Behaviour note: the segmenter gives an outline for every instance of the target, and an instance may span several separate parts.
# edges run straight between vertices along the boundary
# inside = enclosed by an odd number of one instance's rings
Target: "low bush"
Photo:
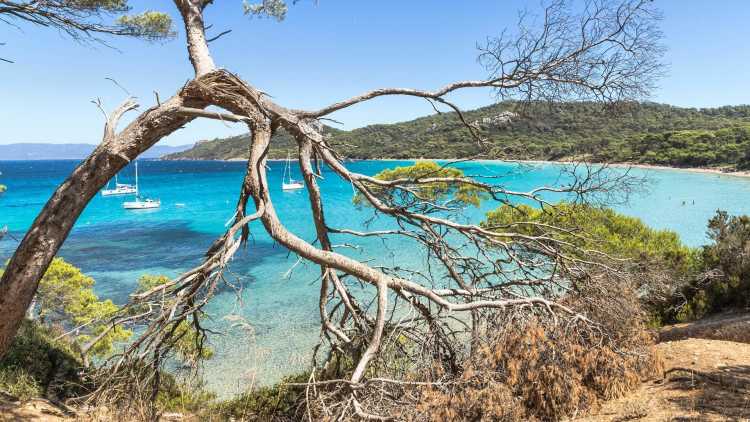
[[[175,377],[169,374],[163,373],[160,387],[160,391],[157,396],[156,405],[157,409],[162,412],[176,412],[186,414],[200,414],[206,411],[215,402],[216,396],[215,394],[206,390],[201,382],[194,380],[185,380],[182,382],[178,381]]]
[[[744,310],[750,308],[750,215],[730,216],[727,212],[719,210],[709,221],[707,233],[712,242],[702,247],[700,253],[700,275],[691,283],[683,288],[680,294],[666,307],[665,319],[681,322],[699,319],[708,315],[731,310]]]
[[[300,420],[304,413],[305,387],[288,384],[305,383],[309,380],[309,374],[298,374],[283,378],[280,382],[270,386],[262,387],[238,396],[232,399],[215,404],[211,409],[211,414],[220,419],[279,421],[287,421]]]
[[[7,354],[0,362],[0,390],[24,400],[34,397],[62,400],[80,395],[86,390],[87,383],[84,378],[85,371],[73,344],[58,338],[61,333],[52,328],[43,326],[32,321],[24,320]]]

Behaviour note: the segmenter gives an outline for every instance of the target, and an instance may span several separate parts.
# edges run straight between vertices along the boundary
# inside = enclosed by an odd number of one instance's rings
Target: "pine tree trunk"
[[[146,110],[116,137],[110,121],[105,132],[105,138],[101,145],[59,186],[35,220],[16,250],[0,280],[0,359],[7,352],[24,317],[36,293],[39,282],[78,218],[89,202],[109,180],[131,161],[162,138],[178,129],[194,118],[180,115],[174,111],[188,102],[191,107],[205,108],[205,103],[194,100],[185,100],[178,95],[163,103],[158,107]],[[190,87],[189,83],[180,94],[185,94]]]

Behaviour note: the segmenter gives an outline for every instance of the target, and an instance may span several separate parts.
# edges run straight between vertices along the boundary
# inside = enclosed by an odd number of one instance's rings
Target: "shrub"
[[[224,419],[253,420],[284,421],[300,420],[299,418],[304,409],[305,387],[289,385],[289,383],[304,383],[308,381],[309,375],[304,373],[286,377],[276,384],[260,388],[243,394],[233,399],[216,404],[212,409],[212,414],[217,415]]]
[[[87,390],[87,385],[83,377],[85,372],[74,345],[63,339],[58,339],[61,333],[51,328],[43,326],[36,322],[24,320],[7,354],[0,362],[0,389],[23,400],[38,396],[55,399],[64,399],[74,397]]]
[[[43,395],[41,384],[30,375],[29,371],[16,367],[4,368],[0,370],[0,391],[6,393],[23,401],[30,399],[34,397],[39,397]]]
[[[564,248],[565,253],[587,261],[599,261],[620,271],[620,280],[606,275],[603,281],[595,282],[591,278],[575,284],[579,297],[601,298],[605,294],[607,302],[590,305],[587,312],[594,312],[601,306],[626,301],[633,297],[638,299],[649,316],[643,315],[655,325],[671,320],[672,298],[702,270],[701,250],[685,246],[675,232],[650,228],[639,219],[621,214],[611,209],[584,204],[561,202],[552,207],[534,208],[526,205],[502,206],[488,213],[482,226],[500,232],[506,230],[539,236],[543,235],[570,246],[552,245]],[[628,304],[626,313],[622,312],[623,307],[609,306],[610,312],[630,318],[629,312],[635,312],[634,304]],[[626,290],[635,296],[614,294],[617,289]],[[604,322],[612,319],[612,315],[604,315],[597,322]],[[607,257],[589,253],[593,250],[603,252]]]
[[[566,241],[581,249],[578,253],[583,254],[585,250],[595,249],[610,255],[615,258],[628,258],[629,262],[641,268],[652,266],[668,269],[679,276],[686,274],[692,270],[696,251],[690,249],[682,243],[677,233],[667,230],[657,230],[649,227],[639,219],[621,214],[611,209],[585,204],[562,202],[551,207],[535,208],[525,205],[504,205],[488,213],[486,219],[482,224],[484,227],[502,229],[510,226],[516,231],[532,235],[552,234],[556,239]],[[546,226],[534,225],[540,223],[557,227],[565,230],[551,230]]]
[[[719,210],[708,222],[708,235],[712,242],[702,248],[700,255],[700,266],[703,276],[697,278],[689,285],[684,288],[681,295],[674,300],[666,317],[678,321],[687,321],[701,318],[707,315],[733,309],[747,309],[750,305],[750,216],[730,216],[727,212]]]
[[[80,348],[85,350],[84,345],[104,332],[108,331],[87,353],[96,356],[105,356],[113,350],[115,343],[127,340],[132,333],[120,325],[110,329],[106,320],[117,311],[118,307],[110,300],[100,300],[93,290],[94,279],[85,275],[80,269],[58,257],[53,259],[44,275],[40,280],[38,289],[30,308],[30,315],[40,320],[41,325],[58,326],[68,330],[78,327],[74,332],[65,335]],[[4,272],[0,267],[0,276]]]
[[[157,396],[156,405],[159,410],[165,412],[174,412],[198,414],[209,408],[216,398],[215,394],[205,390],[203,385],[199,382],[193,382],[185,383],[179,382],[173,375],[166,373],[161,373],[162,382],[160,386],[160,391]]]

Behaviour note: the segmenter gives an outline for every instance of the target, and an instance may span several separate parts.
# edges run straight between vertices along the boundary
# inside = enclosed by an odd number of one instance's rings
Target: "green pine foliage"
[[[273,18],[279,21],[283,21],[285,18],[288,11],[288,1],[284,0],[264,0],[257,2],[250,2],[246,0],[242,2],[245,15],[253,16]],[[299,0],[292,0],[293,3]]]
[[[718,211],[708,223],[709,243],[699,248],[690,248],[684,245],[677,234],[671,231],[650,228],[637,218],[626,216],[609,209],[580,204],[561,203],[552,208],[542,209],[521,205],[513,207],[506,205],[488,213],[482,226],[500,232],[507,230],[536,236],[546,230],[548,235],[575,245],[584,259],[582,250],[599,250],[615,258],[626,258],[638,275],[645,280],[652,274],[658,274],[672,285],[666,288],[672,293],[655,301],[651,298],[642,298],[655,325],[696,320],[712,314],[733,310],[750,308],[750,216],[731,216],[724,211]],[[549,226],[564,228],[553,235],[549,234]],[[544,227],[533,224],[542,223]]]
[[[669,316],[676,321],[686,321],[698,319],[711,314],[733,309],[750,309],[750,215],[730,216],[727,212],[719,210],[708,223],[708,235],[712,242],[701,249],[701,266],[703,274],[683,289],[683,294],[675,299]]]
[[[203,344],[203,340],[193,325],[191,320],[183,320],[178,324],[173,333],[173,337],[178,339],[174,346],[177,357],[182,363],[191,364],[200,360],[204,360],[212,358],[214,353],[212,348]],[[161,275],[143,275],[138,281],[138,287],[136,293],[142,293],[171,281],[168,277]],[[143,311],[137,308],[132,311],[136,313]],[[163,305],[168,307],[168,304]]]
[[[94,279],[84,274],[77,268],[60,257],[54,258],[41,280],[32,306],[34,318],[38,319],[42,326],[57,327],[70,332],[65,336],[80,349],[109,328],[108,319],[118,311],[118,307],[110,300],[100,300],[93,290]],[[87,353],[94,356],[105,356],[113,351],[115,344],[125,341],[131,336],[132,332],[120,326],[110,329]],[[0,269],[1,276],[4,269]]]
[[[695,275],[703,271],[700,249],[687,247],[674,231],[652,229],[637,218],[624,215],[608,208],[596,207],[591,205],[561,202],[553,207],[535,208],[525,205],[512,206],[504,205],[487,214],[483,227],[501,233],[505,231],[551,238],[563,242],[561,248],[565,254],[587,261],[603,261],[607,266],[621,269],[630,279],[649,324],[655,326],[674,321],[674,297],[687,285],[695,280]],[[605,252],[607,259],[587,251]]]
[[[527,205],[504,205],[488,213],[482,226],[499,232],[509,229],[514,232],[531,235],[547,235],[576,246],[580,257],[585,258],[583,250],[597,250],[619,259],[626,259],[642,268],[653,266],[670,269],[674,277],[681,277],[692,271],[695,264],[696,252],[682,243],[677,233],[667,230],[659,230],[649,227],[639,219],[621,214],[611,209],[584,204],[561,202],[552,207],[534,208]],[[565,229],[551,232],[549,228],[553,226]]]
[[[140,13],[132,13],[133,6],[129,0],[76,0],[54,1],[26,1],[2,2],[5,7],[0,8],[0,23],[16,26],[13,21],[57,29],[75,39],[91,41],[101,41],[98,35],[130,36],[151,41],[173,38],[176,34],[170,15],[164,12],[148,10]]]
[[[155,11],[146,11],[139,14],[129,15],[123,15],[117,18],[116,23],[124,32],[153,41],[166,38],[172,38],[176,36],[176,32],[172,29],[172,21],[170,16],[164,13]]]
[[[453,204],[461,206],[466,205],[479,206],[481,201],[486,195],[483,190],[471,184],[458,182],[437,181],[426,183],[417,183],[430,178],[449,178],[460,179],[465,177],[462,170],[451,167],[443,167],[434,161],[422,160],[410,166],[402,166],[384,170],[373,177],[385,181],[403,180],[403,185],[409,186],[409,191],[382,186],[372,183],[367,183],[372,193],[382,201],[389,204],[407,205],[415,201],[421,202],[426,201],[440,202],[449,201]],[[357,205],[368,203],[361,193],[357,193],[353,201]]]
[[[0,362],[0,391],[5,392],[22,400],[34,397],[52,397],[63,399],[75,396],[82,392],[85,384],[82,378],[85,370],[80,359],[75,346],[63,337],[60,329],[40,324],[34,321],[24,320],[7,354]]]

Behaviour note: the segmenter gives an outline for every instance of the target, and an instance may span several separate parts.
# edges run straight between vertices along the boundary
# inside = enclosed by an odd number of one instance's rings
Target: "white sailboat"
[[[291,190],[296,190],[304,188],[304,184],[291,178],[291,160],[289,155],[288,155],[282,178],[282,190],[286,191]]]
[[[160,200],[158,199],[155,200],[150,198],[141,199],[139,194],[138,173],[138,164],[136,160],[135,165],[135,189],[136,199],[133,201],[129,201],[123,202],[123,208],[131,210],[150,209],[159,208],[161,204]]]
[[[137,189],[134,185],[122,183],[118,183],[118,177],[119,176],[115,175],[115,189],[103,189],[101,192],[102,196],[109,196],[128,195],[137,193]]]

